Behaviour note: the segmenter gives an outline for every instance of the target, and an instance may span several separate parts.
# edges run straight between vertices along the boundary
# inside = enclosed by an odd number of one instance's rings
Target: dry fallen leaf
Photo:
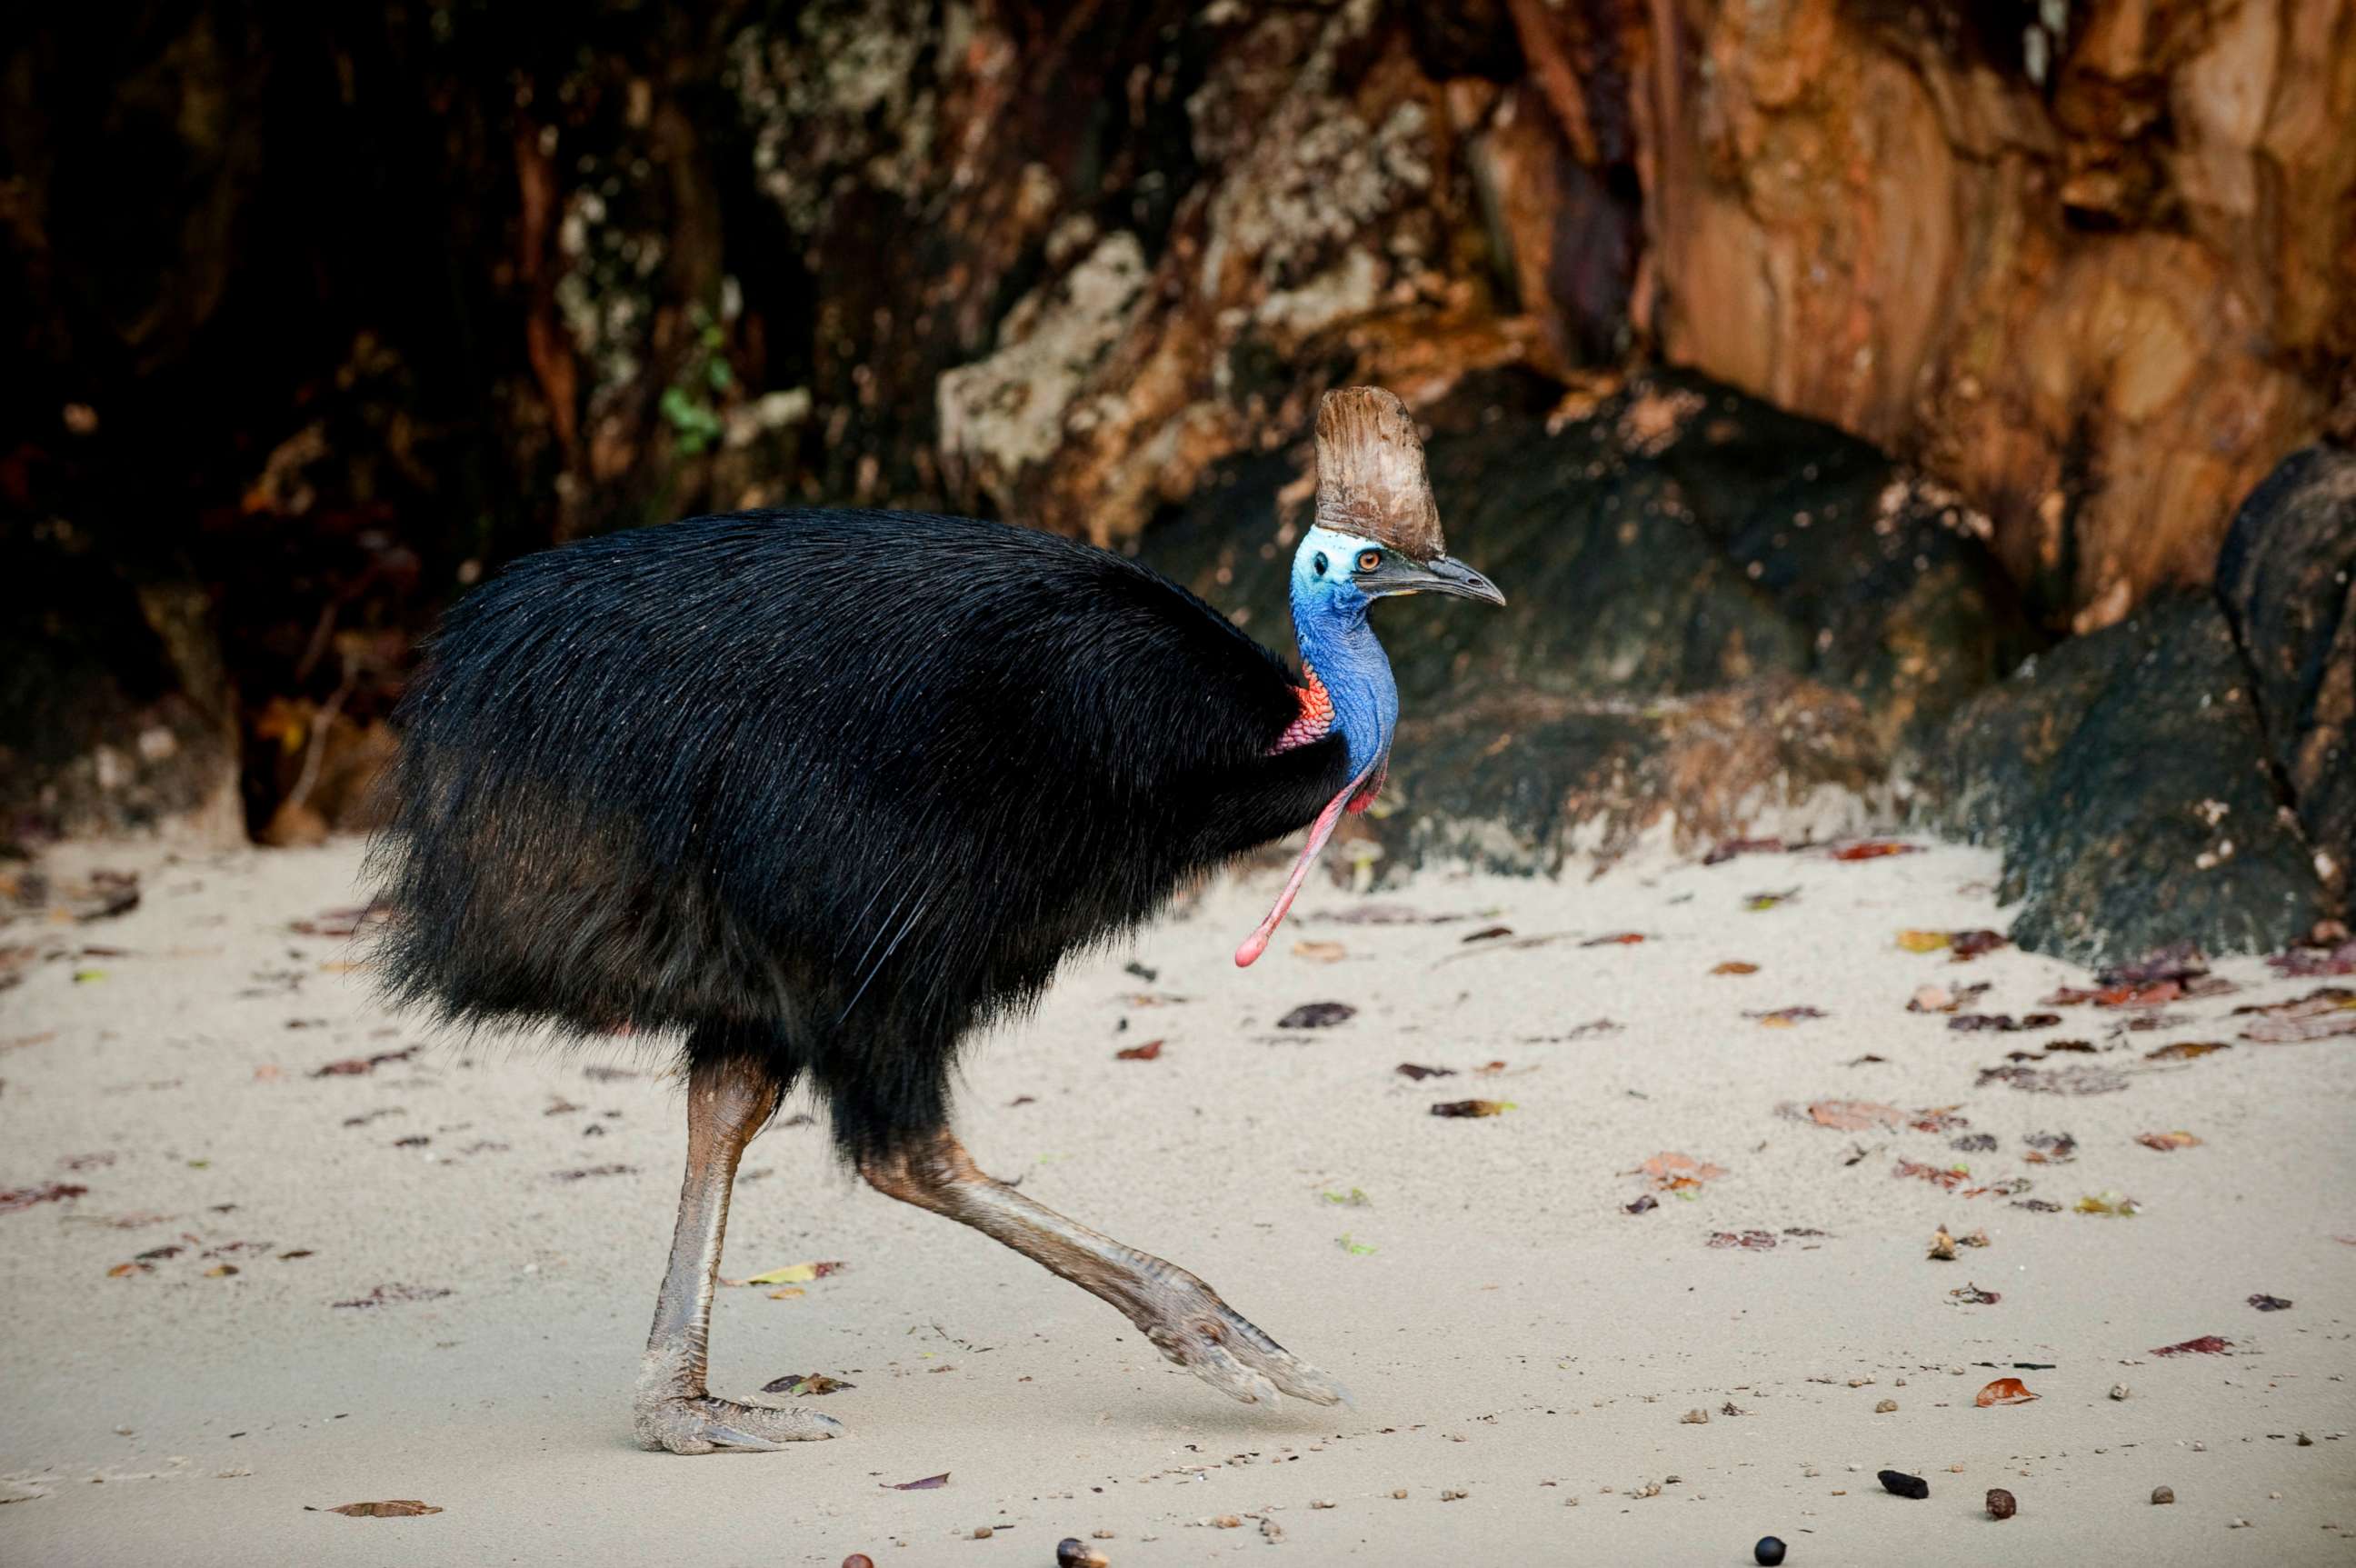
[[[2221,1355],[2229,1353],[2233,1342],[2213,1334],[2200,1337],[2169,1346],[2152,1349],[2149,1354],[2156,1357],[2168,1358],[2187,1354],[2200,1354]]]
[[[1758,972],[1759,964],[1744,961],[1728,960],[1716,964],[1709,972],[1712,975],[1746,975]]]
[[[2175,1042],[2146,1053],[2146,1059],[2159,1061],[2177,1061],[2196,1059],[2210,1054],[2231,1049],[2231,1046],[2223,1042]]]
[[[1942,1225],[1936,1231],[1929,1246],[1928,1258],[1934,1261],[1954,1261],[1955,1257],[1956,1240]]]
[[[1579,945],[1583,948],[1592,948],[1609,945],[1637,945],[1647,940],[1643,933],[1629,931],[1621,931],[1582,940]]]
[[[1337,941],[1304,940],[1294,942],[1291,951],[1294,957],[1310,961],[1327,963],[1339,961],[1346,956],[1344,945]]]
[[[1993,1380],[1979,1391],[1975,1399],[1975,1404],[1982,1408],[2001,1404],[2016,1404],[2033,1401],[2040,1397],[2028,1389],[2019,1378],[2007,1377]]]
[[[748,1278],[742,1283],[750,1285],[770,1285],[801,1283],[821,1279],[843,1270],[848,1266],[841,1262],[809,1262],[787,1266]]]
[[[1722,1177],[1729,1174],[1727,1169],[1681,1153],[1665,1151],[1647,1159],[1638,1168],[1638,1172],[1651,1178],[1655,1189],[1668,1191],[1697,1191],[1702,1183]]]
[[[415,1499],[389,1499],[349,1503],[317,1511],[327,1511],[350,1517],[388,1518],[415,1517],[440,1513],[444,1509]]]
[[[1116,1060],[1150,1061],[1157,1059],[1161,1054],[1165,1041],[1161,1038],[1137,1046],[1121,1049],[1116,1052]]]
[[[1395,1069],[1398,1074],[1417,1082],[1432,1078],[1456,1075],[1456,1069],[1413,1063],[1400,1063]]]
[[[1920,953],[1940,950],[1947,948],[1949,940],[1946,932],[1935,930],[1908,929],[1901,930],[1897,936],[1897,945],[1909,951]]]
[[[1320,1002],[1302,1004],[1293,1009],[1279,1019],[1276,1026],[1284,1029],[1308,1029],[1332,1026],[1343,1023],[1355,1015],[1357,1008],[1348,1004],[1338,1002]]]
[[[763,1386],[762,1392],[796,1397],[818,1397],[853,1388],[857,1385],[820,1373],[802,1375],[786,1375],[773,1380]]]
[[[1764,1026],[1787,1028],[1804,1021],[1827,1016],[1823,1010],[1811,1005],[1796,1004],[1771,1011],[1745,1011],[1744,1015],[1759,1022]]]
[[[2167,1132],[2149,1132],[2136,1135],[2136,1142],[2159,1152],[2171,1152],[2201,1145],[2203,1140],[2187,1131],[2178,1130]]]
[[[1916,853],[1920,846],[1890,841],[1869,840],[1843,845],[1831,851],[1831,858],[1843,862],[1856,862]]]
[[[1909,1114],[1894,1107],[1879,1103],[1847,1101],[1815,1101],[1807,1107],[1807,1117],[1817,1125],[1838,1130],[1855,1131],[1881,1127],[1894,1128],[1905,1124]]]
[[[949,1473],[944,1472],[939,1474],[903,1483],[880,1483],[879,1486],[885,1489],[913,1490],[925,1489],[937,1489],[944,1487],[949,1478]]]
[[[1514,1102],[1487,1100],[1468,1100],[1459,1101],[1436,1103],[1430,1108],[1430,1115],[1447,1118],[1470,1118],[1493,1117],[1516,1108]]]

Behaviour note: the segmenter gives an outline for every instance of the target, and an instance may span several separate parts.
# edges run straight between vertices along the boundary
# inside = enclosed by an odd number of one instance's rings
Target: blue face
[[[1388,753],[1398,711],[1397,688],[1387,660],[1368,626],[1366,611],[1372,598],[1364,582],[1389,564],[1393,551],[1374,542],[1319,526],[1309,529],[1296,553],[1290,585],[1294,626],[1304,665],[1323,683],[1333,703],[1335,726],[1347,740],[1353,774],[1369,768]]]

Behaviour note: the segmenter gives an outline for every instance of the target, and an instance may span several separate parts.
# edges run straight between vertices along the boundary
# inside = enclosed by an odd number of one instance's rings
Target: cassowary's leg
[[[862,1159],[860,1172],[878,1191],[973,1227],[1107,1301],[1129,1317],[1166,1358],[1245,1403],[1271,1401],[1279,1391],[1329,1406],[1348,1397],[1339,1383],[1290,1354],[1260,1329],[1228,1307],[1205,1282],[1186,1271],[1077,1224],[982,1173],[952,1134],[944,1129],[905,1154]]]
[[[829,1416],[801,1410],[746,1405],[712,1396],[705,1388],[709,1317],[734,1177],[744,1148],[776,1108],[782,1092],[774,1076],[755,1061],[698,1060],[689,1077],[687,1160],[673,1246],[636,1393],[634,1430],[642,1447],[701,1455],[721,1448],[773,1450],[783,1443],[832,1437],[842,1428]]]

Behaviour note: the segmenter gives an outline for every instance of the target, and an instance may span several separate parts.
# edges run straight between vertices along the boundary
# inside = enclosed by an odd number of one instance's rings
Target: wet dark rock
[[[2007,833],[2003,897],[2022,903],[2011,934],[2022,948],[2090,963],[2112,962],[2180,940],[2213,954],[2273,951],[2286,946],[2329,911],[2312,856],[2277,792],[2247,673],[2222,611],[2205,596],[2187,594],[2149,607],[2128,624],[2100,634],[2121,659],[2113,675],[2049,763],[2035,796]]]
[[[2254,679],[2255,703],[2268,748],[2310,846],[2329,860],[2323,875],[2329,891],[2344,901],[2356,864],[2356,451],[2316,446],[2291,456],[2250,495],[2238,510],[2217,564],[2214,588]]]

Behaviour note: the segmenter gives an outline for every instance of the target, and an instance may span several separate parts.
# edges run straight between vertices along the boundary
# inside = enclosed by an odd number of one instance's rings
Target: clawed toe
[[[788,1443],[830,1439],[845,1431],[841,1423],[829,1416],[801,1409],[749,1405],[708,1395],[663,1399],[640,1406],[634,1424],[641,1447],[683,1455],[699,1455],[722,1450],[772,1451]]]
[[[1190,1313],[1146,1326],[1147,1337],[1168,1359],[1192,1372],[1215,1388],[1245,1403],[1272,1403],[1280,1392],[1323,1406],[1347,1402],[1348,1392],[1338,1381],[1285,1350],[1255,1326],[1221,1304],[1205,1312]]]

